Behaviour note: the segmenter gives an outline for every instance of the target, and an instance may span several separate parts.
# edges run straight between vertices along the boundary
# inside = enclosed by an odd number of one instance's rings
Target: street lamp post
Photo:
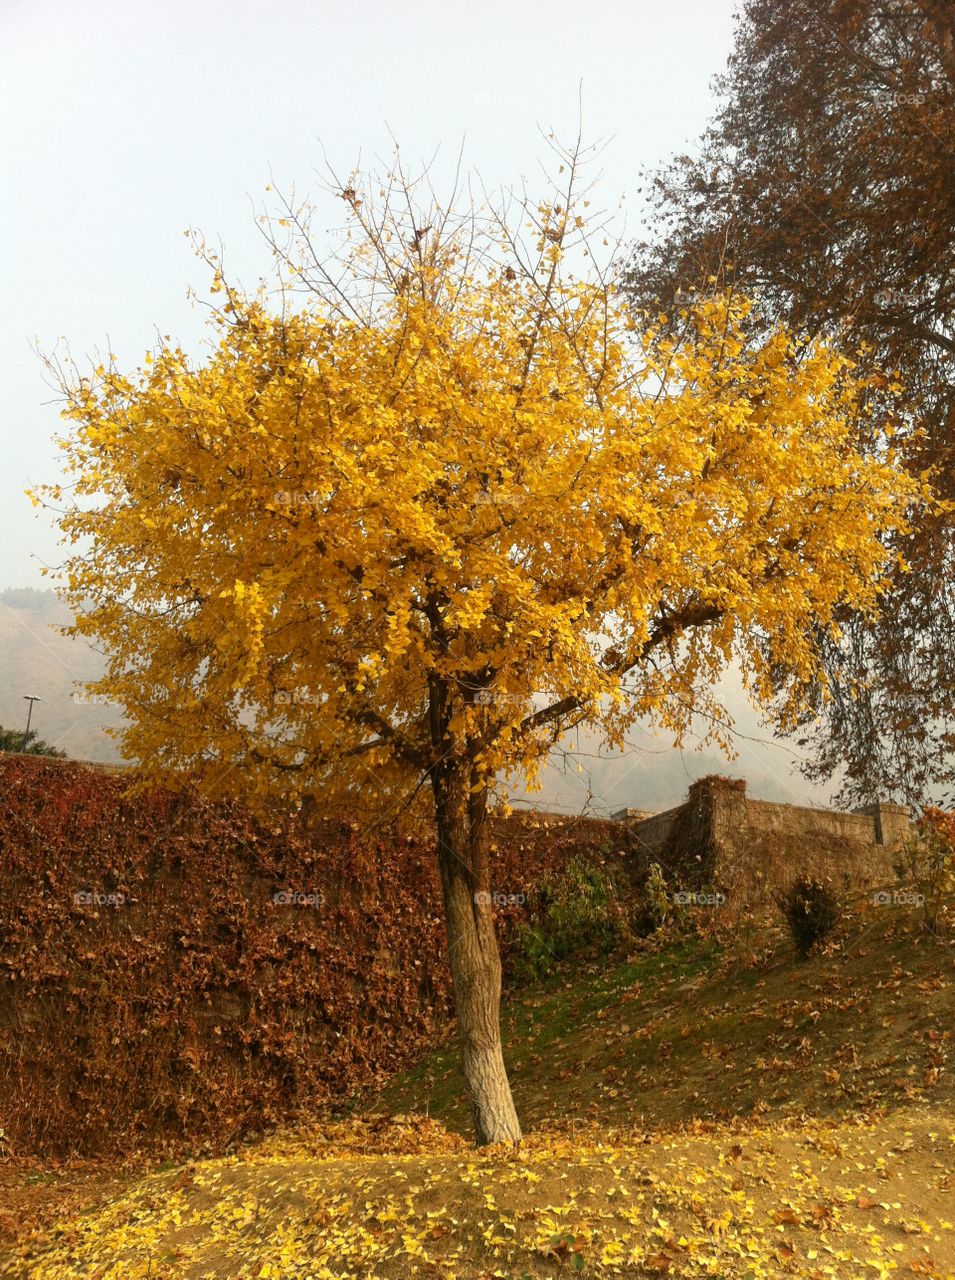
[[[28,718],[23,743],[23,751],[27,752],[28,748],[33,706],[35,702],[42,700],[39,696],[33,695],[24,695],[24,699],[29,702]]]

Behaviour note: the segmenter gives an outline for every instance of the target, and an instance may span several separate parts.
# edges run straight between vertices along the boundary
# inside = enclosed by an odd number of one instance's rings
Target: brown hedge
[[[364,832],[352,820],[310,822],[289,813],[258,821],[240,804],[223,804],[157,789],[129,799],[127,775],[39,757],[0,755],[0,1123],[8,1152],[42,1155],[118,1155],[141,1151],[220,1150],[230,1142],[324,1104],[337,1103],[410,1063],[452,1012],[433,841],[420,818]],[[496,823],[495,887],[507,894],[528,893],[577,849],[603,847],[619,828],[595,820],[552,821],[525,815]],[[281,893],[322,896],[321,905],[276,903]],[[513,907],[502,919],[505,955]]]

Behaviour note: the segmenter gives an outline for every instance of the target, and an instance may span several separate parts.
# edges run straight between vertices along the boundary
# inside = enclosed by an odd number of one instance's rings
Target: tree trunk
[[[459,760],[433,776],[439,862],[444,901],[449,954],[464,1073],[478,1145],[521,1140],[521,1131],[504,1065],[500,1031],[501,966],[492,913],[486,824],[486,792],[470,794],[471,770]]]

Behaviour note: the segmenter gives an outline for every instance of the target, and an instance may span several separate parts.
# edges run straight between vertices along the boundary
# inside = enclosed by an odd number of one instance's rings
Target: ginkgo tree
[[[62,441],[74,484],[44,491],[46,500],[64,503],[65,591],[77,614],[76,632],[95,639],[109,656],[106,676],[92,687],[124,707],[123,748],[152,780],[196,779],[211,792],[339,810],[369,796],[385,807],[417,791],[431,794],[463,1065],[478,1143],[517,1140],[521,1133],[503,1062],[499,1023],[501,972],[493,919],[490,820],[503,779],[533,780],[570,727],[585,722],[618,746],[639,716],[681,733],[698,710],[718,711],[712,686],[734,660],[756,700],[770,697],[785,672],[793,718],[818,667],[817,640],[842,602],[874,610],[888,565],[883,541],[929,493],[904,474],[890,448],[866,457],[855,448],[858,377],[845,357],[748,324],[748,301],[716,294],[695,299],[678,328],[632,312],[599,258],[605,227],[588,223],[579,144],[563,152],[547,198],[437,200],[427,176],[352,177],[336,184],[346,224],[327,241],[313,231],[311,207],[289,196],[262,224],[276,261],[274,282],[247,293],[227,278],[219,257],[197,241],[213,272],[210,346],[197,358],[164,339],[136,371],[122,373],[113,358],[86,373],[57,363],[71,426]]]

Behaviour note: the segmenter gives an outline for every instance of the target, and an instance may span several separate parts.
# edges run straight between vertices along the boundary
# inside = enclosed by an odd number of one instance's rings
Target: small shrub
[[[636,927],[639,934],[644,937],[655,932],[666,924],[673,914],[674,908],[672,897],[661,867],[658,863],[654,862],[649,866],[638,896],[638,905],[636,919]]]
[[[612,874],[604,866],[573,856],[564,869],[538,892],[529,903],[529,918],[517,926],[514,947],[514,971],[519,980],[533,980],[553,970],[556,964],[574,954],[607,954],[621,945],[629,934],[626,912]]]
[[[775,899],[786,920],[798,954],[805,959],[815,945],[831,934],[839,920],[840,910],[838,899],[828,883],[806,876],[801,876],[795,880],[784,895],[776,895]]]

